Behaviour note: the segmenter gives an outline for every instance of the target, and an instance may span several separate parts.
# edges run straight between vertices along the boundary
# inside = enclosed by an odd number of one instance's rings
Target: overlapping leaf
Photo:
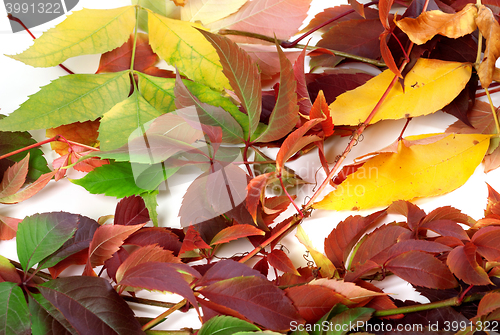
[[[195,22],[200,21],[202,24],[207,25],[219,20],[236,12],[243,5],[248,1],[246,0],[240,0],[236,1],[230,0],[192,0],[187,2],[187,4],[181,8],[181,20]]]
[[[30,316],[27,304],[21,289],[16,283],[6,282],[0,282],[0,298],[3,302],[0,307],[0,333],[8,335],[24,335],[31,334],[30,328]]]
[[[126,6],[121,8],[100,10],[94,9],[85,9],[75,12],[60,24],[44,33],[40,38],[36,39],[34,45],[22,53],[17,55],[9,56],[15,59],[36,67],[45,67],[56,66],[71,57],[87,54],[105,53],[120,46],[127,41],[135,25],[135,12],[136,8],[133,6]]]
[[[315,249],[312,243],[300,224],[297,229],[296,237],[298,238],[299,242],[303,244],[307,248],[320,272],[324,277],[329,278],[333,277],[336,271],[335,266],[328,258],[321,253]]]
[[[494,75],[497,71],[495,67],[496,61],[500,56],[500,41],[498,36],[500,35],[500,25],[494,16],[492,10],[482,4],[479,9],[478,15],[476,21],[479,30],[486,39],[486,47],[483,59],[477,70],[483,88],[486,88],[490,85]]]

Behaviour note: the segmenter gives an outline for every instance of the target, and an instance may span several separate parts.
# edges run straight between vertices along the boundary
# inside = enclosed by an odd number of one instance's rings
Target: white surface
[[[25,32],[11,33],[4,6],[0,10],[0,60],[3,77],[0,83],[0,113],[8,114],[13,111],[32,94],[38,91],[41,86],[47,85],[50,81],[66,74],[60,67],[46,68],[33,68],[2,55],[19,53],[32,44],[31,37]],[[100,195],[91,195],[84,189],[64,179],[56,183],[51,181],[48,187],[33,198],[16,205],[0,205],[0,214],[18,218],[42,212],[61,211],[85,215],[97,219],[101,216],[114,214],[117,199]],[[442,197],[419,200],[415,203],[428,212],[438,207],[448,205],[458,208],[475,219],[482,217],[486,202],[487,191],[485,181],[500,191],[499,170],[485,175],[480,165],[475,173],[466,184],[459,189]],[[364,135],[364,139],[349,156],[350,162],[353,158],[384,147],[396,139],[404,125],[405,120],[384,122],[367,130]],[[365,215],[374,211],[353,213],[347,212],[316,211],[302,225],[317,248],[322,252],[324,239],[339,222],[350,215],[357,214]],[[179,227],[177,215],[182,195],[188,184],[184,183],[173,188],[170,195],[160,193],[158,210],[162,226]],[[404,135],[443,132],[447,125],[456,120],[450,116],[439,112],[429,116],[413,119]],[[394,277],[377,284],[387,292],[394,293],[398,299],[408,299],[426,302],[426,299],[413,292],[410,286]],[[320,167],[316,151],[289,165],[300,175],[314,184],[314,172]],[[68,60],[65,64],[77,73],[93,73],[97,68],[99,56],[83,56]],[[195,313],[191,313],[188,321],[187,314],[178,314],[165,322],[160,328],[165,329],[196,328],[200,326]],[[306,265],[303,256],[305,249],[291,234],[282,241],[291,252],[290,256],[297,267]],[[131,4],[124,0],[82,0],[74,10],[84,7],[91,8],[110,8]],[[333,161],[335,156],[341,153],[347,143],[347,139],[332,139],[327,144],[329,161]],[[0,255],[16,259],[15,241],[0,241]],[[314,0],[310,13],[317,13],[323,8],[340,2]],[[152,309],[133,306],[139,315],[156,316],[164,310],[156,308]],[[33,33],[37,36],[63,19],[60,18],[33,29]],[[243,251],[238,248],[243,245],[251,247],[247,241],[236,246],[223,248],[224,256]],[[301,197],[312,194],[310,185],[304,188],[300,193]],[[43,131],[33,131],[35,138],[40,141],[45,138]],[[156,298],[168,301],[178,301],[169,296],[155,294]],[[80,173],[71,172],[70,177],[79,179]],[[49,152],[47,159],[51,162],[55,155]],[[323,175],[321,170],[318,174],[318,180],[322,181]],[[500,101],[496,97],[496,106]]]

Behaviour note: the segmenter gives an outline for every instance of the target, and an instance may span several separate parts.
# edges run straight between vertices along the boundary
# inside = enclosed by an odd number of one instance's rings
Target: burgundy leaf
[[[472,243],[477,247],[477,252],[487,259],[489,261],[496,261],[500,260],[500,227],[495,227],[491,226],[482,228],[476,232],[472,238]]]
[[[138,321],[135,320],[134,315],[130,308],[104,278],[74,277],[61,278],[49,281],[41,285],[37,286],[44,298],[48,300],[52,306],[58,310],[72,327],[79,333],[85,334],[90,331],[94,334],[108,334],[112,335],[121,334],[144,334]]]
[[[414,250],[419,251],[430,253],[437,254],[443,253],[451,250],[451,248],[440,243],[430,241],[422,240],[410,240],[401,241],[395,244],[379,253],[374,257],[370,259],[380,265],[385,264],[389,260],[397,256],[406,252]]]
[[[120,285],[159,291],[166,291],[178,294],[185,298],[197,309],[198,309],[195,297],[188,282],[183,277],[181,272],[186,273],[193,277],[199,277],[199,273],[187,265],[183,264],[152,262],[147,263],[143,263],[127,270],[122,279],[122,280],[117,283]]]
[[[458,283],[450,271],[447,266],[430,254],[418,251],[411,251],[400,255],[388,261],[385,267],[387,270],[392,272],[399,277],[409,282],[414,285],[432,288],[444,289],[457,287]]]
[[[48,268],[49,271],[53,279],[57,278],[65,269],[72,265],[85,265],[88,260],[88,247],[80,251],[73,254],[67,257],[60,261],[54,266]]]
[[[463,213],[459,210],[453,207],[449,206],[444,206],[436,209],[427,214],[425,218],[422,220],[422,224],[426,224],[428,222],[438,220],[450,220],[455,222],[464,224],[469,226],[473,226],[476,221],[469,216]]]
[[[14,283],[21,284],[21,279],[16,269],[10,262],[7,258],[0,256],[0,282],[10,282]]]
[[[267,257],[262,257],[253,267],[254,270],[259,271],[262,275],[267,277],[269,270],[269,265],[267,259]]]
[[[453,221],[449,220],[437,220],[428,222],[420,224],[420,228],[428,229],[437,233],[443,236],[448,236],[455,237],[462,240],[469,240],[469,237],[464,229],[458,224]]]
[[[237,224],[226,228],[219,232],[212,240],[210,244],[215,245],[225,243],[241,238],[256,235],[265,235],[265,232],[261,230],[256,227],[249,224]]]
[[[413,230],[418,223],[426,216],[425,212],[417,206],[407,201],[400,200],[391,204],[388,209],[388,212],[392,214],[399,214],[404,215],[407,219],[408,227]]]
[[[476,246],[472,243],[469,242],[462,246],[457,247],[450,252],[447,259],[447,264],[450,269],[458,278],[471,285],[485,285],[492,284],[488,277],[488,275],[484,269],[477,263],[476,255]]]
[[[351,266],[351,271],[347,272],[344,278],[345,281],[354,282],[358,280],[359,278],[377,273],[377,272],[382,269],[380,265],[370,260],[367,260],[367,261],[361,264],[356,264],[353,266]]]
[[[334,18],[339,18],[332,23],[326,26],[319,29],[320,32],[325,32],[333,26],[340,22],[347,21],[355,19],[363,19],[363,17],[357,13],[353,11],[351,6],[347,5],[340,5],[333,7],[324,9],[323,11],[315,15],[315,16],[308,25],[307,27],[302,30],[303,32],[314,28],[321,25],[327,21]],[[380,17],[377,10],[370,8],[364,8],[365,19],[376,19]]]
[[[197,286],[207,286],[213,283],[217,283],[219,281],[236,277],[245,276],[256,276],[265,279],[267,278],[259,272],[250,268],[250,267],[244,264],[229,259],[227,260],[223,260],[218,262],[207,271],[201,279],[197,282]]]
[[[238,277],[229,279],[221,280],[201,289],[200,292],[211,301],[225,306],[235,310],[254,322],[269,329],[279,331],[289,330],[292,321],[301,322],[301,318],[292,304],[291,300],[285,295],[283,291],[262,277],[250,276],[252,277]]]
[[[285,289],[287,295],[292,301],[294,305],[297,309],[301,317],[305,319],[309,323],[313,323],[317,321],[332,309],[332,307],[339,303],[346,304],[353,304],[347,298],[331,289],[326,287],[314,285],[305,285],[301,286],[297,286]]]
[[[270,265],[278,270],[279,270],[286,273],[290,273],[298,275],[300,275],[290,259],[286,254],[286,253],[279,249],[274,249],[268,254],[267,258],[269,265]]]
[[[197,249],[211,249],[210,245],[209,245],[201,238],[200,234],[193,226],[189,226],[182,244],[181,248],[178,255],[182,255],[183,253]]]
[[[150,220],[149,213],[142,198],[138,196],[129,196],[131,197],[126,197],[120,200],[116,207],[114,221],[114,225],[132,225],[146,223]]]
[[[337,268],[344,268],[344,263],[351,252],[352,249],[362,235],[369,229],[378,223],[378,220],[386,216],[386,211],[384,210],[372,214],[366,217],[358,216],[350,216],[338,224],[327,237],[324,242],[324,249],[327,256]]]
[[[104,262],[104,266],[106,269],[108,276],[114,280],[116,282],[117,282],[116,275],[118,269],[129,256],[129,254],[127,250],[121,246],[118,251],[113,254],[113,256]]]
[[[159,227],[143,227],[143,228],[129,236],[125,241],[124,244],[128,244],[132,245],[143,246],[154,244],[156,244],[164,249],[173,251],[174,255],[178,255],[182,244],[179,240],[179,237],[167,228]]]

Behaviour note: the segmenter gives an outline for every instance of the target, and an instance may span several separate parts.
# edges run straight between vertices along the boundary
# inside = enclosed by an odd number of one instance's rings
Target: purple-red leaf
[[[215,245],[230,242],[230,241],[245,237],[257,235],[265,235],[265,232],[261,230],[254,226],[247,224],[240,224],[234,225],[226,228],[219,232],[212,240],[210,244]]]
[[[90,333],[95,334],[107,334],[112,335],[121,334],[125,335],[144,334],[138,321],[134,318],[134,314],[130,308],[105,279],[84,277],[73,277],[61,278],[49,281],[41,285],[37,286],[44,298],[48,300],[52,306],[58,310],[69,324],[79,333],[84,334]]]
[[[440,243],[430,241],[422,240],[414,240],[410,239],[408,240],[404,240],[397,243],[379,253],[374,257],[370,259],[378,264],[382,265],[391,259],[401,254],[414,250],[430,253],[437,254],[446,252],[451,250],[451,248],[447,246]]]
[[[167,228],[159,227],[143,227],[143,228],[129,236],[125,241],[124,244],[129,245],[145,246],[147,245],[156,244],[164,249],[173,251],[174,255],[177,255],[179,252],[182,244],[179,240],[179,237]]]
[[[407,219],[408,227],[413,230],[420,221],[426,215],[424,211],[417,206],[408,201],[400,200],[391,204],[388,208],[388,213],[395,214],[399,214],[404,215]]]
[[[286,254],[286,253],[279,249],[273,249],[267,256],[268,264],[280,271],[287,273],[291,273],[300,276],[299,272],[297,270],[290,259]]]
[[[476,232],[472,238],[472,242],[477,248],[477,252],[487,259],[489,261],[496,261],[500,260],[500,227],[491,226],[482,228]]]
[[[456,247],[450,252],[447,258],[447,264],[449,268],[458,278],[471,285],[485,285],[492,284],[486,272],[477,262],[476,246],[472,243],[468,242],[463,246]]]
[[[289,330],[292,321],[301,322],[301,319],[290,299],[286,296],[284,292],[266,279],[259,277],[252,276],[250,277],[239,277],[218,281],[200,290],[203,295],[211,301],[228,307],[240,313],[252,321],[269,329],[279,331]]]
[[[270,172],[268,173],[262,174],[254,178],[248,183],[247,188],[247,195],[246,204],[248,211],[253,218],[254,222],[257,222],[257,212],[258,206],[262,198],[267,182],[270,177],[274,175],[274,172]]]
[[[148,210],[145,205],[144,201],[141,197],[135,196],[131,196],[122,199],[116,206],[114,221],[114,225],[131,225],[147,223],[150,219]]]
[[[458,283],[450,271],[447,266],[430,254],[418,251],[411,251],[400,255],[388,261],[385,267],[387,270],[392,272],[399,277],[409,282],[413,285],[439,289],[447,289],[457,287]]]
[[[117,282],[116,275],[116,273],[118,269],[128,257],[129,255],[128,251],[122,246],[113,256],[104,262],[104,266],[106,269],[108,276],[114,280],[116,282]]]
[[[207,286],[213,283],[217,283],[219,281],[236,277],[245,276],[256,276],[261,278],[266,279],[259,271],[254,270],[248,266],[244,264],[229,259],[227,260],[223,260],[218,262],[207,271],[201,279],[197,282],[197,286]]]
[[[464,229],[460,225],[453,221],[449,220],[436,220],[428,222],[420,224],[420,228],[428,229],[443,236],[449,236],[458,238],[462,240],[469,240],[469,237]]]

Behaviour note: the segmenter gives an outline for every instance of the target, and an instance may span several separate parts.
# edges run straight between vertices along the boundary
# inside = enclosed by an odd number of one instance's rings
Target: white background
[[[20,53],[32,44],[32,38],[25,32],[12,33],[3,5],[0,9],[0,66],[2,73],[0,84],[0,113],[9,114],[18,108],[28,97],[53,80],[67,73],[60,68],[33,68],[3,55]],[[57,182],[51,181],[46,188],[34,197],[16,205],[0,205],[0,215],[20,218],[37,213],[57,211],[64,211],[87,216],[94,219],[114,213],[118,199],[101,195],[91,195],[84,189],[64,179]],[[414,202],[427,212],[441,206],[453,206],[476,219],[482,218],[486,203],[487,191],[485,181],[500,191],[499,170],[484,174],[482,164],[465,185],[450,194],[439,197],[418,200]],[[405,120],[398,121],[384,121],[366,130],[364,134],[364,139],[350,154],[348,164],[354,158],[384,147],[395,141],[404,125]],[[323,251],[323,240],[337,224],[348,216],[357,214],[366,215],[371,213],[375,210],[355,213],[351,212],[316,211],[302,225],[318,250]],[[161,226],[180,227],[177,215],[183,194],[189,183],[180,183],[170,189],[170,194],[161,193],[159,197],[159,218]],[[443,132],[447,126],[455,121],[454,117],[438,112],[432,115],[412,120],[404,135]],[[427,302],[426,298],[419,296],[407,283],[393,277],[376,284],[387,292],[393,293],[395,298]],[[319,167],[316,151],[289,165],[300,175],[309,182],[314,183],[314,174]],[[99,55],[76,57],[63,63],[76,73],[94,73],[98,67]],[[160,329],[178,329],[185,327],[199,328],[200,324],[195,314],[191,312],[187,314],[178,314],[162,324]],[[290,251],[290,256],[297,267],[306,265],[303,256],[305,248],[297,242],[291,233],[282,242]],[[111,8],[130,5],[130,1],[122,0],[81,0],[74,10],[84,8]],[[327,143],[329,161],[333,161],[336,155],[340,154],[347,144],[347,139],[336,139]],[[0,241],[0,254],[11,259],[17,259],[15,241]],[[313,0],[309,18],[324,8],[344,3],[348,1],[323,1]],[[242,248],[251,249],[250,243],[244,241],[221,250],[224,256],[229,256],[236,252],[243,252]],[[160,308],[150,309],[133,305],[134,309],[141,316],[149,315],[154,317],[165,310]],[[62,21],[62,17],[32,29],[33,34],[38,37],[46,30]],[[180,298],[170,295],[156,294],[153,298],[176,303]],[[49,163],[57,156],[45,145],[44,149]],[[31,132],[38,141],[45,139],[45,132],[40,130]],[[71,269],[62,274],[81,274],[81,269]],[[304,188],[301,195],[311,194],[312,185]],[[79,178],[84,175],[74,171],[69,173],[71,178]],[[322,181],[323,175],[321,170],[318,174],[318,180]],[[499,105],[500,99],[495,96],[495,105]],[[271,155],[277,153],[275,149],[267,151]],[[183,176],[188,181],[193,177]],[[390,221],[398,218],[391,216]]]

